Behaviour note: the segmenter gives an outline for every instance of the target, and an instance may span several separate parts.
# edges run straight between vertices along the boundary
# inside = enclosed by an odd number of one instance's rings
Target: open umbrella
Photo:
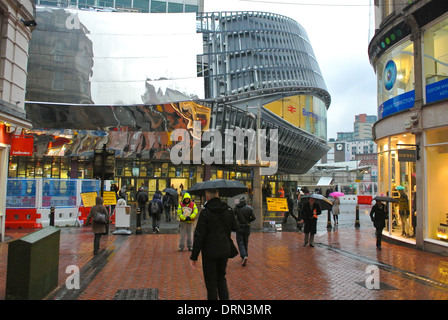
[[[335,198],[343,196],[345,196],[345,194],[341,192],[336,192],[338,191],[334,192],[333,192],[328,195],[331,196]]]
[[[398,199],[392,198],[393,197],[383,196],[377,196],[372,200],[378,201],[391,202],[398,203]]]
[[[301,202],[306,203],[308,202],[310,198],[314,198],[316,202],[320,205],[322,211],[323,210],[331,210],[333,205],[333,203],[322,195],[318,194],[310,194],[312,195],[307,195],[301,196]]]
[[[210,180],[197,183],[186,191],[192,195],[201,195],[201,196],[205,194],[205,190],[212,189],[217,189],[219,192],[219,196],[228,197],[232,197],[247,192],[247,187],[239,181],[222,179],[216,179],[214,180]]]
[[[164,189],[163,188],[163,192],[166,192],[173,195],[178,195],[178,193],[176,189],[169,187]]]

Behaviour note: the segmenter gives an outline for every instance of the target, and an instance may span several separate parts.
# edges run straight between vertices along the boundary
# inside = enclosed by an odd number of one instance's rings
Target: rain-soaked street
[[[252,232],[249,244],[249,260],[246,267],[242,267],[239,256],[228,261],[227,278],[231,300],[400,300],[429,299],[448,300],[448,258],[409,247],[385,242],[381,251],[376,249],[374,231],[368,215],[369,207],[360,207],[360,228],[355,228],[354,208],[342,208],[338,226],[327,230],[326,214],[319,216],[318,231],[315,240],[315,247],[303,246],[303,233],[297,231],[291,221],[287,231],[277,232]],[[101,252],[97,257],[92,255],[93,236],[89,228],[62,228],[61,235],[59,270],[59,288],[49,295],[46,299],[75,300],[102,300],[125,299],[127,293],[139,294],[148,299],[169,300],[205,300],[206,293],[201,269],[191,270],[188,251],[178,252],[177,222],[162,223],[162,234],[152,234],[146,221],[142,235],[110,235],[102,237]],[[0,243],[0,299],[5,299],[7,256],[7,243]],[[80,289],[67,289],[66,280],[70,274],[65,272],[71,264],[80,269]],[[25,230],[9,230],[7,234],[9,241],[24,235]]]

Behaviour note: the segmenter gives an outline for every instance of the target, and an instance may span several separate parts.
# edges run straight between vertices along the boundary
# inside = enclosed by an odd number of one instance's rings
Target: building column
[[[424,249],[424,242],[426,226],[424,224],[424,216],[428,216],[428,212],[424,212],[427,191],[425,188],[425,163],[423,155],[424,151],[423,138],[423,129],[422,108],[424,104],[424,98],[423,94],[424,90],[423,67],[423,56],[422,52],[423,48],[422,39],[422,32],[414,16],[411,14],[405,17],[405,23],[409,25],[412,31],[411,36],[411,41],[413,42],[414,52],[414,78],[415,100],[413,108],[411,108],[409,113],[411,126],[411,133],[415,135],[416,152],[417,152],[419,156],[416,160],[416,182],[417,190],[416,194],[417,208],[416,246],[420,249]]]

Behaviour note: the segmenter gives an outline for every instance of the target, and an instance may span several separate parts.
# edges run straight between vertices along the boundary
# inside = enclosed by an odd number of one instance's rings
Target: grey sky
[[[205,11],[263,11],[281,14],[289,17],[295,20],[304,27],[307,32],[325,80],[328,89],[332,98],[332,102],[328,111],[328,138],[336,138],[336,132],[342,132],[353,131],[353,123],[356,115],[363,113],[370,115],[377,115],[376,84],[376,76],[372,67],[369,62],[367,50],[370,36],[373,31],[369,29],[370,23],[373,19],[373,12],[370,8],[370,0],[273,0],[205,0]]]

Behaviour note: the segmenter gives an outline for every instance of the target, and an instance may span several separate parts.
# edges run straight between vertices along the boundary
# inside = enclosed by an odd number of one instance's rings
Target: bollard
[[[141,221],[141,210],[138,206],[137,208],[136,215],[136,234],[142,234]]]
[[[356,228],[360,227],[359,216],[359,206],[357,203],[356,207],[356,211],[355,224],[355,228]]]
[[[331,229],[332,228],[331,219],[331,212],[332,211],[328,210],[327,219],[327,229]]]
[[[56,225],[55,224],[55,208],[56,207],[52,206],[51,205],[49,218],[50,220],[49,225],[52,226]]]

